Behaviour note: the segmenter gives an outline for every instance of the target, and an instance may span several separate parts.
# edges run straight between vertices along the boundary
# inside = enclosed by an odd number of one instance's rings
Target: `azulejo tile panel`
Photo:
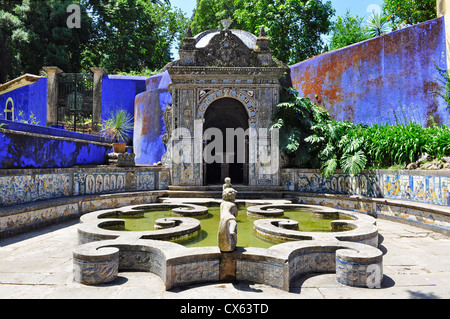
[[[129,191],[147,191],[168,189],[170,181],[170,172],[167,170],[158,170],[114,171],[102,170],[76,171],[71,169],[42,174],[42,170],[28,170],[22,175],[15,174],[0,176],[0,207],[4,207],[17,205],[39,201],[66,197],[117,193]],[[136,176],[136,178],[127,178],[128,174],[131,177]]]
[[[0,177],[0,207],[5,206],[14,205],[41,200],[70,196],[71,190],[71,174],[42,174],[40,175],[26,175],[4,176]]]
[[[319,171],[315,172],[311,172],[302,170],[283,170],[282,175],[282,183],[286,190],[313,193],[324,193],[350,195],[360,195],[374,197],[380,197],[379,179],[377,174],[365,174],[351,175],[343,173],[337,173],[328,178],[324,178]]]
[[[151,190],[155,190],[155,172],[139,172],[138,175],[137,189],[138,191]]]
[[[95,194],[110,193],[125,191],[126,173],[74,173],[74,196]]]
[[[385,198],[407,200],[437,205],[450,206],[450,176],[433,176],[390,174],[383,174],[383,194]]]
[[[398,172],[376,171],[372,173],[353,175],[341,173],[336,173],[328,178],[323,178],[320,171],[316,171],[297,169],[284,169],[281,174],[282,184],[286,191],[295,191],[307,193],[320,193],[350,195],[358,195],[376,198],[383,198],[403,200],[445,206],[450,206],[450,173],[443,172],[427,175],[422,172]]]

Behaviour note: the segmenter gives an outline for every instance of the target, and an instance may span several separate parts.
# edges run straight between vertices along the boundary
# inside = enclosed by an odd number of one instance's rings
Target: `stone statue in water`
[[[219,248],[221,252],[232,252],[236,249],[237,243],[237,222],[236,218],[238,214],[238,209],[235,202],[237,191],[231,188],[231,180],[226,179],[222,196],[223,200],[220,206],[220,220],[218,236],[218,242]]]

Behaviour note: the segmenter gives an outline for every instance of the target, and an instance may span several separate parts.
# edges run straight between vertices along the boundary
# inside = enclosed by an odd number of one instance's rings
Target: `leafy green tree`
[[[207,30],[221,29],[222,27],[220,23],[221,20],[234,16],[235,6],[234,1],[228,0],[198,0],[194,15],[192,19],[191,28],[194,35]],[[233,25],[234,28],[237,25]]]
[[[344,16],[338,16],[337,20],[333,26],[333,33],[330,45],[330,49],[334,50],[356,43],[366,40],[370,38],[366,28],[363,26],[363,22],[364,18],[361,18],[356,15],[355,17],[351,16],[350,12],[348,10]]]
[[[79,1],[65,0],[53,0],[47,1],[33,0],[13,1],[1,0],[0,19],[0,49],[1,53],[0,82],[4,82],[25,73],[31,73],[38,74],[43,65],[56,65],[68,72],[78,71],[81,66],[81,53],[91,34],[91,21],[84,7]],[[71,4],[79,4],[81,11],[81,28],[69,29],[67,25],[67,7]]]
[[[436,18],[437,11],[436,10],[436,0],[385,0],[383,5],[383,9],[384,13],[390,16],[392,21],[393,27],[396,30],[403,22],[409,25],[411,25],[419,23]]]
[[[331,29],[332,25],[331,19],[335,12],[330,1],[314,0],[305,1],[293,0],[235,0],[236,11],[234,17],[240,27],[247,31],[258,34],[261,26],[265,25],[267,34],[271,40],[271,47],[276,58],[288,64],[293,64],[299,62],[322,52],[323,48],[323,43],[321,36],[328,33]]]
[[[187,19],[180,10],[175,10],[159,1],[160,5],[143,0],[96,0],[89,3],[93,12],[94,20],[94,33],[84,54],[84,65],[102,66],[112,71],[127,72],[150,69],[160,69],[171,60],[170,51],[171,45],[178,37],[179,33],[187,28]]]
[[[207,30],[221,28],[220,20],[230,17],[235,20],[231,28],[241,29],[258,35],[262,26],[265,26],[267,34],[271,40],[271,47],[276,58],[288,64],[295,63],[322,52],[324,46],[320,35],[327,34],[331,29],[332,24],[331,19],[335,12],[330,1],[314,0],[302,1],[296,0],[197,0],[197,8],[192,23],[192,30],[194,34]]]

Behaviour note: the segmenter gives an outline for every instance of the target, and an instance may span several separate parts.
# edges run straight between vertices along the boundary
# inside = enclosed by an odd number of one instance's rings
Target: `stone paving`
[[[249,283],[229,284],[216,284],[187,287],[166,292],[162,280],[155,275],[141,272],[119,273],[119,278],[111,284],[96,286],[86,286],[73,282],[73,270],[72,251],[77,245],[77,221],[47,228],[34,232],[6,239],[0,240],[0,299],[7,299],[149,299],[327,299],[381,299],[450,298],[450,237],[411,226],[378,219],[381,243],[380,248],[385,254],[383,264],[385,277],[382,289],[367,289],[346,287],[336,282],[334,274],[324,274],[299,278],[294,284],[289,293],[263,285]]]

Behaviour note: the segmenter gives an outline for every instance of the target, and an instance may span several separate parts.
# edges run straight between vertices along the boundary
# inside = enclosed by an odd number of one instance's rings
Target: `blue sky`
[[[336,15],[344,15],[347,9],[349,9],[352,15],[364,16],[368,16],[374,8],[381,8],[383,0],[331,0],[333,6],[336,10]],[[192,13],[194,9],[196,4],[196,0],[171,0],[172,6],[177,7],[190,14]]]
[[[348,9],[353,16],[357,15],[360,17],[367,17],[374,11],[381,11],[381,8],[384,1],[382,0],[330,0],[336,12],[334,19],[338,16],[344,16]],[[171,0],[172,6],[180,8],[190,16],[192,14],[196,4],[196,0]],[[175,59],[179,56],[175,49],[171,51]],[[326,40],[326,37],[323,38]]]

